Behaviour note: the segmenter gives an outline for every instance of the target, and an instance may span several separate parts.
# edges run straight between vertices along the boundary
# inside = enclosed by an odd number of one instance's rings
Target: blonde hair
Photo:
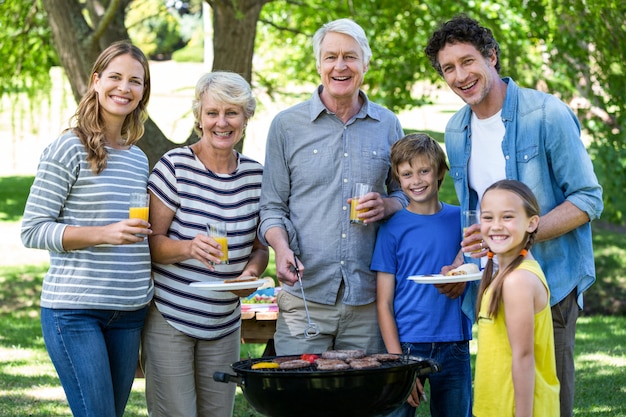
[[[513,260],[503,271],[497,271],[494,276],[494,268],[493,253],[489,252],[489,257],[483,273],[478,292],[476,308],[476,317],[477,317],[485,290],[493,284],[491,299],[487,311],[488,316],[496,318],[499,306],[502,300],[502,290],[505,277],[512,271],[518,267],[524,259],[526,254],[533,245],[538,228],[536,228],[532,233],[526,233],[526,242],[518,257]],[[491,190],[503,190],[511,192],[515,194],[521,198],[525,212],[528,217],[536,216],[540,216],[540,208],[537,200],[535,196],[528,186],[521,182],[516,180],[500,180],[488,187],[482,198]]]
[[[108,154],[105,148],[106,141],[98,96],[94,84],[94,74],[100,75],[108,66],[113,59],[122,55],[129,54],[141,64],[144,70],[144,83],[143,96],[138,105],[131,113],[127,115],[122,126],[121,134],[128,146],[135,144],[144,135],[144,124],[148,117],[147,108],[150,95],[150,76],[148,60],[141,50],[127,41],[120,41],[112,44],[101,53],[95,62],[90,73],[90,77],[87,91],[79,102],[77,109],[71,120],[73,124],[66,130],[72,130],[79,138],[87,150],[87,160],[90,164],[92,171],[96,174],[100,174],[106,167]]]
[[[199,79],[196,85],[194,98],[192,104],[192,109],[194,117],[194,132],[201,138],[202,132],[200,128],[202,100],[205,95],[212,97],[216,102],[239,107],[242,109],[245,121],[247,121],[254,115],[256,107],[256,100],[253,95],[250,85],[242,76],[236,73],[224,71],[218,71],[205,74]]]

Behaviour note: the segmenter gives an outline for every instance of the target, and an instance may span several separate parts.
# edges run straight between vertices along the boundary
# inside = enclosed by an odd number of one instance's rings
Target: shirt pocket
[[[330,184],[334,176],[339,170],[338,162],[339,158],[335,157],[331,148],[317,144],[314,146],[308,146],[298,151],[296,157],[290,167],[291,170],[292,182],[296,184],[323,185]]]
[[[368,183],[374,185],[382,183],[386,180],[391,167],[390,156],[390,151],[388,147],[384,147],[379,145],[366,144],[361,147],[360,153],[361,155],[361,161],[358,172],[359,181]]]
[[[532,145],[523,148],[516,151],[516,160],[518,164],[525,164],[532,163],[535,158],[539,155],[539,147],[536,145]]]

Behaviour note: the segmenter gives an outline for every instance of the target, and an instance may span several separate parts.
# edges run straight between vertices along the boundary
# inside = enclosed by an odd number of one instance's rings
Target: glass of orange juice
[[[138,218],[143,220],[148,221],[149,217],[149,194],[145,193],[130,193],[129,212],[129,218]]]
[[[207,230],[208,236],[212,237],[215,241],[219,243],[223,254],[220,259],[220,264],[229,264],[228,252],[227,231],[227,226],[226,222],[216,221],[218,222],[207,223]]]
[[[467,211],[463,211],[464,220],[463,227],[463,233],[465,234],[466,229],[470,226],[474,224],[480,224],[479,211],[475,210],[465,210]],[[468,258],[469,259],[471,258],[470,253],[464,253],[464,257]],[[475,251],[473,252],[477,252],[479,251]]]
[[[357,210],[356,207],[359,203],[359,199],[367,194],[372,191],[373,187],[369,184],[361,183],[354,183],[352,191],[352,196],[350,212],[350,222],[354,224],[368,225],[362,220],[357,215],[365,212],[370,209]]]

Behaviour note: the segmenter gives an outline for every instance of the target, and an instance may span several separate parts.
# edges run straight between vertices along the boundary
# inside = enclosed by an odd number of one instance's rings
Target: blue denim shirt
[[[398,184],[391,180],[390,146],[404,135],[397,117],[389,110],[368,100],[364,92],[359,92],[363,103],[359,112],[345,124],[324,106],[319,96],[321,85],[308,100],[283,111],[273,119],[268,135],[260,205],[259,238],[266,243],[264,237],[268,229],[279,226],[288,232],[291,248],[299,257],[305,268],[303,279],[307,300],[329,305],[335,304],[342,280],[345,285],[342,303],[349,305],[365,305],[374,301],[376,293],[376,273],[369,268],[379,224],[357,225],[349,223],[350,208],[347,203],[353,184],[359,182],[371,184],[382,197],[391,196],[397,198],[406,206],[406,200]],[[283,286],[283,290],[300,297],[300,288],[297,282],[294,286]]]
[[[538,200],[543,215],[567,200],[586,213],[591,220],[598,219],[603,209],[602,189],[598,182],[589,156],[580,138],[580,124],[571,109],[554,96],[530,89],[518,87],[511,78],[502,78],[508,85],[501,115],[506,130],[502,145],[502,150],[506,163],[506,178],[522,181],[532,189]],[[555,305],[576,288],[578,296],[578,304],[582,308],[582,293],[595,282],[595,270],[590,222],[552,240],[536,243],[531,251],[539,262],[546,276],[551,292],[551,305]],[[465,106],[449,120],[445,133],[445,142],[450,164],[450,172],[462,209],[476,206],[478,199],[477,193],[468,186],[468,163],[471,147],[470,121],[472,112],[469,106]]]

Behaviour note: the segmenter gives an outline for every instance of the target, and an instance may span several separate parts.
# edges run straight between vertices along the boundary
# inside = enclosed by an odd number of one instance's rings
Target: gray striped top
[[[167,152],[155,166],[149,180],[148,188],[168,207],[175,213],[168,231],[168,237],[177,240],[193,239],[198,233],[206,233],[206,224],[212,220],[227,221],[229,265],[216,265],[216,271],[210,271],[195,258],[172,264],[152,263],[155,285],[155,304],[166,320],[179,331],[197,338],[207,340],[217,339],[236,331],[240,324],[240,299],[230,292],[201,290],[187,285],[197,281],[218,281],[239,276],[247,263],[255,239],[258,222],[262,174],[262,164],[239,154],[237,168],[232,174],[216,174],[205,168],[188,146]]]
[[[41,307],[60,309],[100,309],[132,311],[146,306],[151,299],[153,291],[150,267],[150,257],[147,239],[139,243],[128,245],[118,245],[104,244],[77,250],[67,251],[63,249],[62,238],[66,226],[103,226],[128,218],[128,200],[131,192],[146,192],[148,165],[147,157],[136,145],[127,150],[108,148],[107,169],[95,176],[86,160],[87,154],[83,145],[73,133],[65,133],[47,147],[42,154],[36,176],[25,207],[21,234],[24,245],[30,248],[47,249],[50,254],[50,267],[44,279],[41,296]]]

